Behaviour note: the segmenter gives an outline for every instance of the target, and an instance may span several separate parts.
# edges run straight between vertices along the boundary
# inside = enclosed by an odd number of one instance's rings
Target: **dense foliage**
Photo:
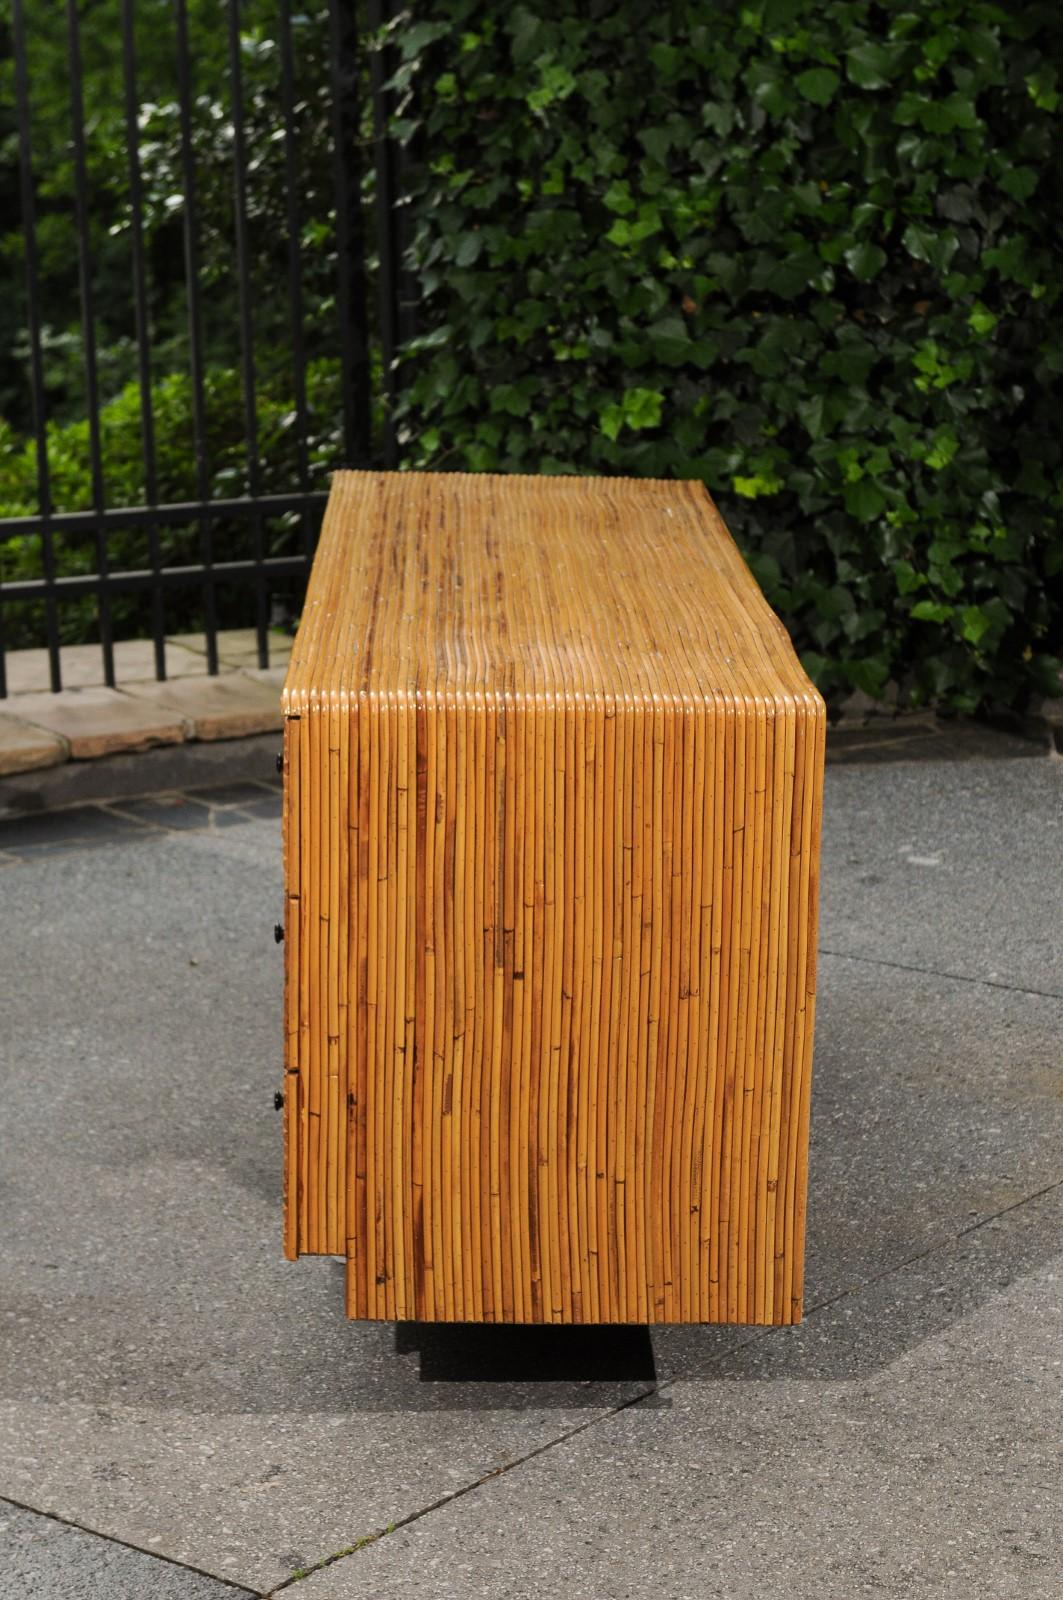
[[[141,505],[146,495],[132,284],[130,170],[124,94],[122,0],[97,0],[79,7],[87,181],[104,484],[108,506]],[[52,500],[59,510],[87,510],[93,503],[76,225],[71,82],[66,7],[25,6]],[[173,0],[134,0],[139,154],[150,333],[151,396],[159,499],[182,500],[196,497],[184,234],[186,214]],[[240,496],[249,487],[234,237],[234,89],[224,0],[188,0],[198,275],[202,300],[206,454],[211,493],[218,497]],[[289,491],[300,486],[288,275],[287,177],[281,113],[282,43],[275,0],[242,0],[239,55],[248,175],[245,186],[254,341],[258,449],[264,490]],[[309,362],[307,444],[314,488],[326,486],[328,469],[343,460],[337,353],[335,189],[330,120],[328,7],[317,4],[291,17],[291,64],[295,109],[295,173],[301,229],[303,340]],[[12,291],[0,300],[0,518],[35,514],[38,508],[36,455],[32,442],[22,218],[10,0],[0,0],[0,262]],[[41,540],[33,534],[0,538],[0,582],[42,575]],[[148,518],[143,527],[112,532],[107,552],[111,571],[144,567],[148,558]],[[56,534],[54,558],[62,575],[97,570],[94,534]],[[213,559],[224,562],[252,554],[253,525],[245,518],[213,525]],[[4,641],[7,648],[42,642],[42,606],[5,606]],[[111,602],[118,635],[149,627],[152,603],[144,591],[125,591]],[[164,562],[177,565],[199,560],[199,528],[171,525],[158,530]],[[65,599],[58,613],[63,637],[69,641],[96,638],[95,601]],[[196,586],[167,592],[167,624],[172,630],[203,625]],[[266,526],[270,554],[302,549],[298,518],[280,516]],[[254,597],[229,584],[219,590],[221,621],[230,626],[249,620]]]
[[[157,491],[160,502],[182,502],[197,498],[192,387],[188,374],[176,371],[152,386]],[[211,365],[204,381],[211,496],[219,499],[239,495],[245,486],[247,457],[240,375],[235,369]],[[138,506],[145,502],[139,385],[130,382],[100,409],[99,426],[110,506]],[[289,492],[299,481],[299,445],[290,390],[266,385],[258,389],[257,404],[262,491]],[[318,359],[308,367],[306,444],[311,487],[323,490],[342,447],[337,427],[341,405],[338,361]],[[85,508],[93,505],[88,422],[83,419],[48,424],[48,451],[55,502],[62,507]],[[19,437],[0,418],[0,518],[33,516],[38,511],[36,450],[33,441]],[[0,543],[0,582],[35,577],[43,570],[40,534],[31,532]],[[107,544],[110,571],[144,569],[150,564],[149,515],[142,526],[112,530]],[[178,566],[198,562],[201,551],[198,523],[161,524],[156,531],[161,564]],[[98,571],[96,537],[59,531],[54,536],[55,567],[64,575]],[[217,559],[245,559],[255,554],[254,525],[247,517],[215,521],[212,535]],[[97,621],[95,599],[65,600],[59,611],[61,638],[70,644],[94,638]],[[150,613],[142,591],[117,591],[111,599],[112,621],[118,637],[142,632]],[[5,608],[5,643],[8,648],[38,644],[41,636],[40,606],[25,604]],[[302,547],[298,516],[292,512],[267,519],[263,530],[267,555],[287,554]],[[196,588],[171,590],[166,601],[166,624],[171,633],[198,626],[199,592]],[[223,586],[218,596],[225,625],[251,624],[255,612],[253,591]]]
[[[922,6],[847,0],[746,0],[742,5],[546,0],[505,8],[479,0],[441,0],[393,25],[400,135],[412,157],[411,248],[422,288],[421,335],[409,349],[400,415],[407,463],[445,468],[697,476],[708,484],[819,684],[833,696],[852,688],[967,709],[1053,690],[1063,636],[1063,441],[1061,435],[1063,21],[1055,5],[949,0]]]
[[[64,5],[25,7],[40,276],[50,416],[63,422],[85,414],[78,272],[69,44]],[[130,176],[123,79],[121,0],[97,0],[81,10],[82,89],[98,354],[105,399],[113,396],[136,373],[131,262]],[[184,243],[185,207],[173,0],[134,0],[139,150],[154,375],[188,369],[188,338]],[[233,367],[239,359],[239,312],[234,268],[233,89],[223,0],[188,0],[188,31],[192,73],[198,261],[207,363]],[[279,107],[281,69],[275,0],[243,0],[240,65],[250,181],[245,186],[258,360],[267,382],[290,372],[284,153]],[[327,7],[313,7],[314,16],[298,16],[292,30],[297,132],[297,183],[303,232],[304,304],[310,357],[335,353],[333,179],[329,124]],[[9,0],[0,0],[0,261],[14,291],[0,302],[0,414],[20,432],[30,428],[23,266],[24,240],[19,183]]]

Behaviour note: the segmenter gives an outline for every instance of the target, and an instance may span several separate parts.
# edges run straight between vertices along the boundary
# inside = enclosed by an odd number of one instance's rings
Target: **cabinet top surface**
[[[289,712],[316,700],[393,694],[402,699],[499,697],[552,700],[604,696],[619,701],[778,700],[820,705],[782,626],[765,601],[702,484],[674,480],[351,471],[335,475],[284,692]]]

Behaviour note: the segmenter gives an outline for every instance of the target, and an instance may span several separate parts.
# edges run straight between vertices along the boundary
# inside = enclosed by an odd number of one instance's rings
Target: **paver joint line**
[[[470,1494],[492,1480],[507,1475],[515,1469],[595,1426],[654,1396],[664,1388],[665,1384],[654,1385],[606,1410],[601,1414],[577,1425],[518,1457],[495,1468],[467,1484],[373,1533],[363,1536],[352,1545],[325,1558],[285,1580],[270,1591],[267,1600],[329,1566],[343,1560],[394,1532],[410,1525]]]
[[[256,1600],[264,1600],[262,1591],[253,1589],[200,1567],[164,1554],[147,1546],[139,1545],[40,1507],[28,1504],[6,1495],[0,1497],[0,1505],[6,1505],[46,1519],[59,1525],[149,1557],[215,1582],[227,1585],[234,1593],[252,1596]]]
[[[179,850],[164,826],[172,800],[79,801],[76,813],[17,819],[26,866],[3,881],[15,914],[41,941],[6,965],[13,1040],[29,1046],[20,1072],[29,1157],[21,1206],[36,1230],[11,1250],[16,1362],[0,1519],[35,1521],[40,1549],[85,1541],[84,1569],[163,1559],[154,1577],[166,1594],[216,1585],[259,1600],[345,1594],[425,1596],[658,1593],[666,1600],[718,1587],[724,1540],[738,1555],[722,1588],[741,1593],[768,1548],[797,1565],[774,1573],[779,1596],[816,1594],[826,1562],[841,1594],[869,1586],[904,1594],[932,1558],[934,1593],[1060,1597],[1041,1571],[1058,1493],[1050,1412],[1058,1397],[1049,1339],[1059,1335],[1053,1264],[1063,1172],[1057,1139],[1060,993],[1057,886],[1043,867],[1059,828],[1059,771],[999,768],[843,774],[836,780],[832,870],[835,919],[820,948],[829,969],[828,1048],[817,1088],[826,1111],[813,1155],[818,1286],[806,1305],[807,1336],[782,1343],[753,1328],[724,1347],[684,1337],[657,1349],[657,1373],[550,1416],[527,1371],[491,1388],[467,1361],[437,1372],[388,1329],[334,1328],[336,1271],[320,1264],[304,1299],[285,1285],[276,1244],[275,1124],[264,1094],[245,1123],[245,1101],[274,1037],[260,1022],[275,995],[276,830],[244,828]],[[189,1169],[203,1176],[203,1216],[221,1230],[205,1267],[219,1296],[160,1330],[156,1304],[201,1256],[195,1239],[144,1277],[131,1245],[156,1236],[172,1194],[187,1197]],[[185,981],[184,962],[154,1009],[119,1038],[91,944],[98,903],[124,932],[127,965],[113,979],[151,986],[160,929],[203,969]],[[159,1018],[187,1018],[190,1000],[218,1022],[207,1096],[185,1119],[173,1081],[183,1043],[149,1057]],[[686,1470],[697,1461],[737,1473],[755,1457],[766,1473],[762,1547],[748,1522],[716,1514],[715,1484]],[[83,1248],[56,1270],[65,1202],[49,1200],[53,1162],[84,1162]],[[952,883],[887,871],[899,843],[930,854],[956,819],[947,854]],[[167,1113],[143,1225],[123,1220],[144,1193],[145,1127]],[[83,822],[101,845],[139,838],[139,850],[65,859]],[[269,788],[223,791],[228,821],[254,792],[276,810],[275,739],[268,749]],[[318,1337],[306,1375],[277,1382],[274,1366],[309,1341]],[[206,781],[166,783],[204,823]],[[786,1460],[776,1425],[746,1429],[776,1412],[803,1428]],[[924,1400],[946,1416],[955,1397],[958,1421],[951,1435],[928,1430]],[[234,1276],[250,1213],[257,1254],[242,1278]],[[57,955],[74,929],[83,955],[66,974]],[[235,986],[247,1024],[223,1038]],[[627,1564],[626,1528],[655,1582]],[[820,1522],[808,1515],[809,1472],[822,1490]],[[22,974],[48,973],[45,1008]],[[206,1332],[213,1342],[210,1372],[194,1371]],[[100,1059],[98,1084],[87,1083],[81,1050]],[[131,1413],[108,1416],[119,1379]],[[98,1272],[114,1270],[113,1293],[97,1298]],[[1005,853],[1012,834],[1026,847],[1016,865]],[[374,1551],[391,1530],[425,1523]],[[84,1521],[37,1511],[37,1500]],[[231,1315],[237,1291],[251,1309]]]
[[[227,784],[112,802],[95,802],[57,812],[14,819],[0,819],[0,865],[42,857],[59,850],[67,852],[170,836],[179,833],[211,833],[215,828],[280,816],[280,798],[276,785],[267,781],[251,780],[241,785]]]
[[[411,1525],[471,1494],[488,1483],[509,1473],[586,1431],[610,1421],[620,1414],[664,1393],[682,1380],[678,1375],[657,1382],[652,1386],[557,1436],[532,1450],[488,1472],[471,1482],[377,1531],[361,1537],[350,1546],[325,1557],[275,1586],[264,1599],[269,1600],[317,1573],[344,1560],[395,1532]],[[864,1291],[885,1279],[955,1244],[961,1239],[996,1220],[1031,1203],[1063,1186],[1061,1178],[978,1220],[854,1285],[805,1308],[804,1320]],[[777,1331],[769,1327],[750,1328],[739,1349]],[[721,1352],[710,1364],[715,1364],[734,1352]]]
[[[982,1218],[960,1230],[956,1237],[958,1239],[965,1237],[1003,1216],[1053,1192],[1063,1186],[1063,1177]]]
[[[817,951],[819,955],[871,965],[883,966],[890,969],[933,976],[952,981],[1003,990],[1014,993],[1042,998],[1063,999],[1063,993],[1032,988],[1003,982],[993,979],[942,971],[938,969],[898,962],[881,957],[856,955],[820,946]]]

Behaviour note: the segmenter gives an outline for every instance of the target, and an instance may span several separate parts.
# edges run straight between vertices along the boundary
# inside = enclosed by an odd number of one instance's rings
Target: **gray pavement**
[[[340,1264],[280,1257],[279,954],[271,939],[281,900],[275,795],[237,787],[185,803],[0,827],[0,893],[7,947],[0,971],[4,1248],[0,1282],[0,1497],[0,1596],[202,1596],[283,1591],[307,1600],[591,1597],[595,1600],[875,1596],[1055,1600],[1063,1593],[1063,1304],[1059,1277],[1063,1194],[1063,761],[1046,758],[835,766],[829,771],[809,1224],[808,1313],[800,1330],[682,1328],[544,1341],[513,1330],[421,1330],[345,1322]]]
[[[249,1592],[103,1537],[0,1500],[0,1552],[4,1558],[0,1578],[0,1596],[27,1599],[56,1600],[146,1600],[236,1600]]]

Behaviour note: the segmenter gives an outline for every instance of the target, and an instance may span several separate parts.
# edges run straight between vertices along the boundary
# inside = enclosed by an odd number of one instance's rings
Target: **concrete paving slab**
[[[220,663],[226,666],[240,668],[258,668],[257,632],[254,628],[242,629],[226,630],[218,636],[218,654]],[[291,652],[293,635],[272,628],[267,635],[270,667],[281,666],[287,662]],[[205,657],[207,648],[206,633],[174,635],[174,641],[185,649]]]
[[[813,1081],[805,1309],[847,1293],[916,1256],[941,1248],[961,1232],[1063,1178],[1063,1001],[836,958],[822,958]],[[749,1330],[657,1329],[653,1334],[658,1377],[682,1376],[745,1345]]]
[[[207,741],[238,738],[280,730],[283,726],[279,690],[270,684],[259,682],[243,672],[231,672],[212,678],[201,677],[130,686],[129,696],[163,710],[175,711],[185,718],[197,739]]]
[[[34,771],[56,765],[68,758],[68,747],[65,740],[53,733],[48,732],[7,712],[0,712],[0,775],[26,771]]]
[[[0,823],[0,851],[15,855],[63,844],[80,844],[86,847],[111,843],[117,837],[130,831],[131,823],[96,806],[71,808],[54,816],[30,817]]]
[[[831,768],[827,776],[822,890],[821,944],[825,949],[1063,995],[1063,761],[1045,760]]]
[[[645,1352],[608,1347],[552,1364],[502,1340],[488,1349],[466,1332],[347,1324],[340,1263],[281,1260],[279,1229],[280,956],[271,935],[282,905],[277,822],[243,819],[237,790],[224,832],[150,832],[83,854],[33,856],[4,872],[5,914],[19,933],[0,969],[5,1247],[0,1279],[0,1493],[260,1591],[410,1516],[421,1519],[294,1585],[312,1600],[338,1595],[638,1597],[924,1595],[953,1600],[1058,1600],[1062,1568],[1045,1530],[1063,1522],[1051,1449],[1058,1440],[1060,1188],[1060,1160],[1060,998],[877,964],[865,953],[823,960],[813,1119],[808,1300],[819,1305],[801,1330],[664,1330],[653,1335],[657,1374],[675,1379],[651,1405]],[[877,813],[848,768],[827,817],[828,853],[861,836],[849,808]],[[1025,761],[1011,797],[1043,844],[1050,797]],[[1034,978],[1051,901],[1036,892],[1031,854],[1024,962]],[[973,765],[919,770],[962,811]],[[964,878],[915,908],[951,935]],[[885,768],[895,806],[912,794]]]
[[[257,817],[277,820],[281,819],[283,807],[282,797],[279,791],[273,794],[264,793],[260,798],[244,803],[241,808],[245,813]]]
[[[272,689],[279,698],[288,672],[287,656],[283,663],[264,669],[259,669],[255,666],[242,668],[244,675],[259,683],[266,685]]]
[[[248,1592],[82,1530],[0,1501],[0,1594],[17,1600],[147,1600],[236,1600]]]
[[[185,794],[160,794],[135,799],[114,801],[106,808],[109,814],[132,819],[138,822],[174,830],[203,829],[210,826],[211,812],[207,805],[191,801]],[[2,848],[5,831],[0,825],[0,848]]]
[[[49,652],[43,648],[10,651],[6,657],[8,692],[11,696],[37,692],[49,692],[51,688]],[[97,644],[63,646],[59,654],[63,689],[105,686],[102,648]],[[113,646],[116,682],[120,685],[133,682],[154,680],[156,675],[154,644],[149,639],[117,640]],[[166,640],[166,670],[171,678],[206,673],[205,655],[183,647],[175,638]]]
[[[1063,1001],[824,956],[820,964],[820,990],[813,1078],[806,1302],[822,1301],[1063,1177]]]
[[[429,1382],[420,1343],[390,1326],[348,1324],[343,1314],[343,1267],[338,1261],[283,1261],[280,1222],[280,1122],[271,1099],[281,1081],[280,1004],[282,957],[272,938],[281,907],[279,827],[228,812],[235,824],[220,834],[153,832],[106,850],[39,857],[4,874],[5,918],[19,933],[0,968],[4,1074],[3,1146],[5,1246],[0,1287],[0,1494],[262,1591],[375,1528],[398,1520],[647,1388],[645,1382],[555,1375],[549,1381]]]
[[[181,714],[167,706],[154,705],[115,690],[103,688],[87,688],[67,692],[58,696],[47,693],[22,695],[18,699],[18,714],[23,720],[64,738],[73,760],[88,760],[123,752],[141,751],[153,746],[181,743],[186,737],[185,720]]]
[[[532,1600],[555,1594],[570,1600],[812,1600],[872,1596],[942,1600],[1056,1600],[1063,1587],[1063,1485],[1057,1456],[1063,1420],[1063,1318],[1059,1290],[1063,1191],[1057,1190],[959,1242],[953,1250],[892,1275],[781,1336],[761,1332],[698,1381],[678,1382],[654,1406],[638,1403],[310,1576],[298,1589],[303,1600]],[[880,1328],[899,1322],[918,1327],[920,1338],[895,1358],[890,1335],[877,1371],[851,1358],[862,1337],[874,1350]]]
[[[268,791],[262,782],[236,782],[210,785],[202,788],[190,788],[184,797],[191,803],[208,806],[214,809],[220,807],[232,807],[241,808],[261,800]],[[276,778],[268,787],[270,795],[280,795],[280,779]]]

